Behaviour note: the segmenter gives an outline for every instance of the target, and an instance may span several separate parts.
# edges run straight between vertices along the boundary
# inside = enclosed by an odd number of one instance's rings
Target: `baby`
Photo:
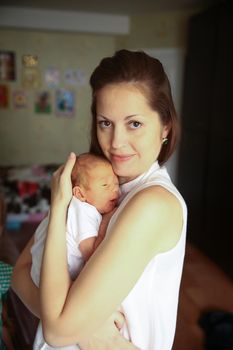
[[[93,253],[94,251],[104,238],[107,224],[116,206],[119,193],[119,185],[118,180],[112,169],[111,164],[105,158],[88,153],[84,153],[76,157],[76,162],[73,168],[71,177],[73,189],[73,196],[68,209],[66,227],[67,257],[68,268],[72,281],[76,278],[85,263]],[[42,259],[45,239],[49,220],[48,215],[40,224],[37,229],[34,236],[34,243],[31,249],[32,259],[31,277],[34,283],[39,287],[40,273]],[[47,344],[44,340],[41,323],[39,324],[33,346],[33,350],[50,350],[55,349]],[[105,218],[105,225],[100,225],[102,221],[102,214],[110,213]],[[67,346],[58,349],[67,350],[75,348]]]
[[[103,229],[99,231],[100,225],[102,218],[102,214],[111,213],[116,206],[119,193],[119,185],[118,180],[112,169],[111,164],[105,158],[88,153],[77,156],[71,177],[73,189],[73,196],[68,209],[66,226],[67,256],[68,268],[72,281],[76,278],[83,266],[103,239],[105,234],[105,228],[101,226]],[[34,243],[31,250],[32,258],[32,263],[31,276],[34,283],[39,287],[40,271],[44,244],[49,220],[47,216],[40,224],[35,232]]]

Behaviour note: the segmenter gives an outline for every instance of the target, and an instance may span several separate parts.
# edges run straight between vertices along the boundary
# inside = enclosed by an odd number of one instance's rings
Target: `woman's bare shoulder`
[[[171,249],[177,242],[179,240],[182,229],[183,219],[182,208],[180,203],[176,196],[164,187],[155,185],[143,189],[135,194],[126,205],[121,215],[121,220],[125,221],[128,226],[128,232],[131,232],[130,227],[135,225],[135,221],[143,230],[144,239],[154,242],[157,251],[165,251]]]

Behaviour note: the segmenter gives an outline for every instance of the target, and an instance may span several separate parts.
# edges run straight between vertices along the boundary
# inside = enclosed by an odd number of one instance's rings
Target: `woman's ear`
[[[86,200],[85,194],[84,193],[80,186],[74,186],[73,189],[73,193],[74,197],[78,198],[81,201],[85,202]]]
[[[168,124],[169,125],[164,126],[162,133],[162,138],[166,138],[169,133],[169,132],[171,128],[172,127]]]

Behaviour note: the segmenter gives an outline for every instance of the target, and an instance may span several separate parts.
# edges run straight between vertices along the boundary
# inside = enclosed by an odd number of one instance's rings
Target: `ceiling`
[[[1,0],[0,5],[10,7],[8,6],[20,7],[37,8],[57,10],[104,13],[114,14],[129,15],[162,11],[187,10],[191,10],[200,7],[205,7],[218,0],[32,0]]]

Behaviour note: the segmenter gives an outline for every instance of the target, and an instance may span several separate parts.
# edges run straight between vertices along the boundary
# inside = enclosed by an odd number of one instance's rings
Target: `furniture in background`
[[[55,164],[47,164],[49,165],[19,166],[0,167],[0,237],[0,260],[8,265],[10,271],[14,265],[20,253],[35,230],[39,223],[49,210],[50,198],[50,182],[53,171],[59,167]],[[9,332],[15,350],[31,349],[38,322],[38,319],[31,314],[16,295],[11,288],[4,295],[4,307],[7,311],[7,321],[11,326]],[[1,270],[1,280],[7,278],[6,273],[6,269],[4,269],[5,276],[2,276],[4,270]]]
[[[8,338],[11,343],[12,347],[7,346],[7,350],[32,350],[33,339],[34,339],[36,330],[39,320],[33,315],[30,312],[24,305],[11,288],[4,294],[4,304],[3,304],[5,312],[4,317],[4,322],[8,327],[8,333],[7,331]],[[9,230],[3,229],[2,234],[0,234],[0,260],[7,264],[7,268],[9,269],[14,266],[19,255],[35,230],[37,225],[36,223],[22,223],[19,229]]]
[[[7,307],[6,302],[7,295],[10,287],[10,283],[13,269],[13,266],[3,261],[1,254],[0,255],[0,350],[14,350],[12,341],[11,336],[11,325],[9,321],[8,315],[8,311]],[[1,242],[1,238],[3,234],[6,214],[6,207],[4,198],[0,192],[0,244]]]
[[[232,225],[232,202],[233,194],[232,177],[233,153],[233,139],[232,135],[233,125],[233,71],[232,67],[233,61],[233,1],[217,1],[214,6],[205,11],[191,17],[189,28],[187,53],[185,67],[183,97],[182,120],[183,124],[182,137],[179,153],[178,178],[178,188],[186,200],[189,214],[188,219],[188,236],[189,240],[233,277],[233,271],[232,248],[233,244]]]
[[[6,208],[6,228],[10,230],[18,230],[23,223],[39,223],[48,212],[50,203],[50,185],[52,173],[60,166],[56,164],[48,164],[46,165],[18,166],[0,167],[0,192],[3,194]]]

